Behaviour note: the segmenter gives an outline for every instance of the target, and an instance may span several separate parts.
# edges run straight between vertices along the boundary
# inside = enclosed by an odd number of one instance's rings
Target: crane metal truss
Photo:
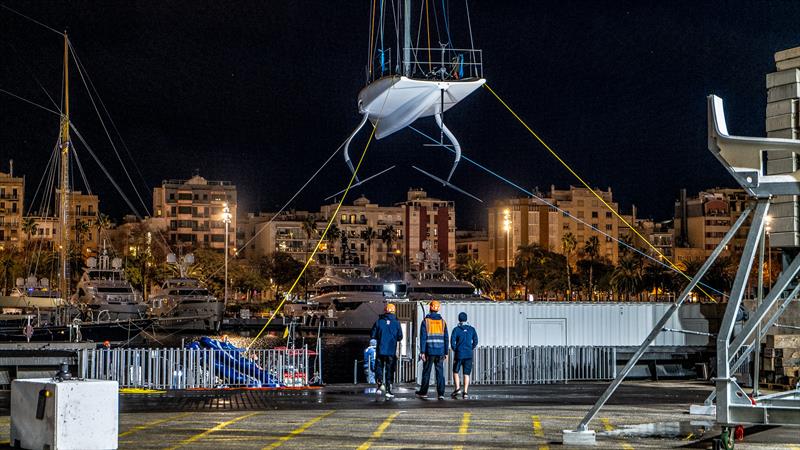
[[[727,431],[728,427],[740,424],[752,424],[800,426],[800,387],[776,394],[750,396],[743,390],[733,373],[745,362],[800,291],[797,277],[800,272],[800,254],[785,268],[756,310],[744,323],[741,330],[734,337],[734,328],[745,291],[748,279],[760,246],[765,238],[765,228],[771,197],[775,195],[800,195],[800,171],[778,175],[766,175],[767,152],[800,153],[800,141],[788,139],[741,137],[728,134],[722,99],[711,94],[708,98],[708,148],[756,203],[745,210],[675,302],[653,329],[625,366],[574,430],[564,430],[563,442],[568,445],[591,445],[595,443],[595,432],[588,428],[589,423],[597,414],[658,335],[672,315],[677,311],[747,218],[751,218],[751,223],[717,339],[717,373],[714,390],[706,401],[706,410],[716,415],[716,420]]]

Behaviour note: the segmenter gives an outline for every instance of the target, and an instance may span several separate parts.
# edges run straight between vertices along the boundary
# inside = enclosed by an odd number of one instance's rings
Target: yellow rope
[[[325,238],[327,233],[332,225],[334,220],[338,217],[338,213],[343,204],[346,197],[353,184],[377,128],[377,124],[375,124],[356,167],[352,174],[349,182],[336,209],[330,218],[313,251],[310,255],[304,266],[286,294],[283,299],[254,339],[250,343],[247,347],[246,352],[257,341],[269,325],[290,296],[302,277],[306,270],[309,266]]]
[[[586,181],[571,168],[548,144],[544,142],[510,106],[502,99],[499,96],[488,84],[484,83],[483,86],[513,115],[542,146],[546,148],[553,157],[559,162],[586,188],[610,211],[636,235],[644,242],[658,255],[686,279],[691,281],[691,277],[685,273],[651,243],[634,227],[627,221],[593,189],[589,185]],[[700,287],[698,285],[697,289],[707,296],[710,300],[715,301],[713,297]]]

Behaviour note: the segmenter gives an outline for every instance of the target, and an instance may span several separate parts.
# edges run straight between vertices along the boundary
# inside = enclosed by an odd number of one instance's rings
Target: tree
[[[624,294],[624,300],[629,300],[631,294],[636,294],[640,293],[643,285],[643,269],[641,259],[631,255],[627,255],[620,260],[618,267],[614,268],[610,281],[612,287],[619,295]]]
[[[16,278],[23,276],[23,269],[20,252],[13,248],[8,248],[0,251],[0,277],[1,287],[0,291],[7,293],[14,287]]]
[[[387,248],[386,253],[387,251],[387,262],[391,260],[389,256],[391,254],[392,248],[391,248],[393,243],[397,237],[396,231],[393,225],[387,225],[382,231],[381,235],[381,239]]]
[[[341,231],[338,226],[334,223],[332,223],[327,232],[325,236],[326,243],[328,254],[327,259],[329,264],[333,264],[333,259],[335,252],[335,248],[339,242]]]
[[[575,249],[577,245],[577,238],[570,232],[568,232],[563,235],[561,240],[562,252],[566,259],[567,294],[567,298],[571,299],[572,292],[571,281],[571,269],[570,258],[571,254]]]
[[[367,256],[368,266],[372,267],[371,266],[371,249],[373,242],[377,237],[377,233],[372,227],[368,227],[362,231],[361,236],[365,243],[367,247]]]
[[[36,218],[30,217],[24,217],[21,223],[21,227],[22,231],[26,234],[27,239],[29,240],[35,235],[38,228],[38,224],[35,219]]]
[[[588,291],[589,301],[593,300],[593,293],[594,289],[593,282],[593,276],[594,262],[597,257],[599,253],[599,239],[595,236],[591,236],[584,244],[583,252],[589,259],[589,278]]]
[[[74,226],[75,236],[75,240],[79,247],[83,247],[84,239],[85,235],[89,233],[90,229],[90,225],[88,222],[81,220],[77,221]]]
[[[302,228],[307,240],[306,243],[305,261],[307,262],[312,251],[311,246],[311,240],[313,235],[314,237],[317,233],[316,224],[316,218],[313,214],[308,214],[305,218],[302,223]],[[307,300],[308,297],[308,278],[303,276],[303,283],[304,293]]]
[[[544,278],[542,276],[547,257],[546,250],[534,244],[535,245],[520,246],[517,250],[514,263],[514,272],[517,278],[524,286],[525,291],[524,296],[527,300],[529,290],[542,290]]]
[[[111,228],[112,223],[108,215],[101,213],[94,219],[93,225],[97,230],[98,241],[101,242],[101,236],[102,232],[107,230]]]
[[[490,291],[492,286],[492,278],[491,273],[489,273],[484,263],[478,260],[470,258],[466,260],[463,264],[457,265],[456,272],[457,277],[472,284],[483,293],[486,293]]]

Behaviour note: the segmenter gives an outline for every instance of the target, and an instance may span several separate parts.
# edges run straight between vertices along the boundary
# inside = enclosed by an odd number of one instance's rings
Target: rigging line
[[[678,268],[675,264],[651,243],[634,227],[630,224],[615,210],[581,177],[548,145],[523,121],[521,117],[516,114],[505,101],[503,101],[487,83],[482,84],[530,133],[541,145],[545,147],[552,156],[559,162],[613,214],[656,253],[685,278],[691,281],[691,277]],[[700,287],[697,288],[710,299],[714,300],[711,296]]]
[[[6,40],[6,43],[12,50],[17,56],[19,60],[40,88],[45,94],[51,102],[56,109],[60,112],[60,108],[58,104],[56,104],[54,100],[47,90],[44,87],[32,69],[25,61],[12,43]]]
[[[367,82],[369,83],[372,73],[373,46],[374,24],[375,18],[376,0],[373,0],[372,4],[371,13],[370,30],[369,41],[368,56],[368,60],[367,69],[368,67]]]
[[[61,116],[62,114],[59,112],[22,97],[4,89],[0,89],[0,92],[4,93],[19,100],[23,101],[39,108],[49,112],[55,115]]]
[[[346,138],[340,145],[311,176],[289,200],[281,207],[279,211],[272,216],[254,235],[235,251],[233,256],[235,257],[249,245],[260,234],[267,229],[269,224],[276,220],[279,216],[295,199],[318,175],[341,149],[347,141]],[[221,265],[213,272],[203,279],[204,283],[211,277],[217,274],[221,270],[223,269],[224,265]]]
[[[128,171],[126,166],[121,157],[98,108],[85,77],[84,76],[84,70],[82,70],[81,65],[77,58],[73,48],[69,40],[68,41],[72,55],[78,69],[78,72],[84,85],[87,90],[90,101],[95,111],[104,131],[119,162],[130,184],[143,207],[146,214],[149,214],[148,209],[139,191],[133,181]]]
[[[445,0],[441,0],[442,2],[442,10],[443,20],[445,27],[446,32],[448,39],[448,44],[449,44],[452,49],[453,47],[452,39],[450,33],[448,16],[449,12],[449,8],[445,8]]]
[[[45,167],[44,172],[39,180],[39,182],[33,196],[30,201],[28,209],[28,215],[30,215],[33,210],[38,195],[43,183],[46,178],[54,159],[58,149],[58,138],[55,146]]]
[[[611,235],[595,227],[565,210],[530,191],[522,187],[505,177],[462,154],[462,159],[526,194],[534,198],[549,207],[551,207],[578,223],[584,225],[588,228],[596,232],[637,253],[659,265],[676,272],[678,271],[671,266],[661,261],[626,242]],[[439,145],[439,141],[425,133],[409,125],[409,128],[422,136]],[[726,294],[704,283],[698,283],[714,292],[723,296],[727,296]],[[452,145],[440,144],[442,146],[453,152]]]
[[[441,43],[442,38],[441,33],[439,26],[438,19],[438,12],[436,8],[436,2],[432,0],[431,5],[432,3],[435,27],[437,36],[440,46],[442,42]]]
[[[82,165],[79,159],[77,151],[74,145],[70,147],[72,147],[72,153],[74,157],[76,165],[86,188],[88,195],[92,195],[92,191],[85,173],[83,169]]]
[[[431,52],[430,29],[430,25],[429,14],[428,1],[430,0],[425,0],[425,15],[426,19],[427,41],[428,63],[428,72],[430,73],[432,70],[432,57]]]
[[[471,50],[472,50],[471,54],[471,58],[473,75],[477,76],[475,62],[475,48],[473,38],[473,33],[472,29],[469,8],[469,0],[465,0],[465,4],[468,27],[470,39]]]
[[[70,128],[74,131],[76,135],[109,180],[116,189],[131,210],[138,219],[142,221],[142,217],[124,192],[116,182],[111,175],[85,140],[75,126],[74,122],[70,122]]]
[[[324,240],[334,221],[338,218],[338,214],[352,186],[369,147],[373,139],[377,126],[374,126],[360,158],[339,203],[328,221],[328,222],[312,252],[309,256],[302,269],[280,303],[260,331],[247,347],[245,351],[249,351],[250,347],[256,342],[270,324],[278,312],[289,298],[294,289],[297,285],[309,266]]]
[[[140,178],[146,191],[149,187],[136,161],[133,157],[114,120],[107,108],[104,102],[92,80],[88,71],[78,56],[70,40],[69,45],[72,53],[79,66],[82,68],[90,85],[98,99],[98,101],[109,120],[121,143]],[[149,211],[145,205],[145,212],[149,214]]]
[[[53,32],[63,37],[63,33],[58,31],[54,28],[49,26],[30,17],[3,4],[0,4],[0,7],[20,16],[32,22]]]

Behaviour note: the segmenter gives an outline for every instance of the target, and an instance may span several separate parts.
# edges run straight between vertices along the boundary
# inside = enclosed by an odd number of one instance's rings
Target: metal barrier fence
[[[495,347],[479,347],[475,349],[471,379],[471,384],[543,384],[560,383],[572,381],[609,380],[616,377],[616,349],[612,347],[544,346],[497,346]],[[446,364],[445,371],[447,384],[452,384],[452,354]],[[421,379],[421,364],[417,365],[417,378]]]
[[[549,346],[532,346],[528,347],[516,346],[486,346],[475,348],[471,384],[538,384],[561,383],[571,381],[611,380],[616,377],[616,349],[611,347]],[[400,357],[396,363],[395,382],[401,383],[420,382],[423,364],[408,357]],[[354,383],[365,380],[362,361],[356,360],[354,364]],[[453,356],[452,352],[445,364],[445,377],[447,385],[453,383],[452,363]],[[431,377],[435,377],[433,368]]]
[[[91,379],[114,380],[119,382],[120,387],[133,388],[166,389],[272,386],[307,386],[309,377],[308,349],[260,349],[239,353],[218,349],[165,348],[143,349],[117,349],[86,349],[79,352],[79,372],[81,377]]]

